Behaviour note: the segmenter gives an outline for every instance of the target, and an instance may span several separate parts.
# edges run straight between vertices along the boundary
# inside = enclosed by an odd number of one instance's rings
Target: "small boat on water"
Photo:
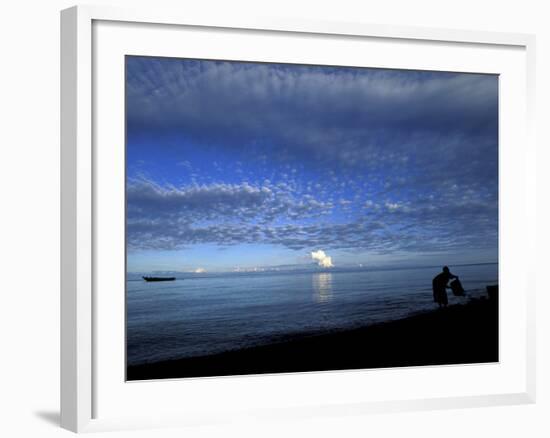
[[[173,277],[152,277],[145,276],[141,277],[147,282],[151,282],[168,281],[173,281],[177,278]]]

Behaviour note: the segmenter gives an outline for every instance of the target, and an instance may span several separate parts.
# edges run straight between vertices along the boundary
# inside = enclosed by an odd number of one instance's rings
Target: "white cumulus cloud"
[[[319,250],[317,251],[311,252],[311,258],[318,263],[318,265],[325,268],[329,268],[334,266],[332,262],[332,258],[331,257],[326,255],[326,254],[323,250]]]

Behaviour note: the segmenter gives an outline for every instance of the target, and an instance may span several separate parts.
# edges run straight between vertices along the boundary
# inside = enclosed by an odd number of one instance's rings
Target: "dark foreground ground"
[[[139,380],[171,378],[293,372],[430,365],[498,362],[498,306],[495,300],[476,300],[464,305],[458,305],[413,316],[400,320],[342,332],[307,336],[299,339],[293,339],[270,345],[250,348],[207,356],[182,359],[128,367],[127,380]]]

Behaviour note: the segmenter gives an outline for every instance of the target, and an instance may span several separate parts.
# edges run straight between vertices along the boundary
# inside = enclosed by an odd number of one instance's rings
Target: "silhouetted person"
[[[449,281],[454,278],[459,278],[451,273],[448,267],[444,266],[441,273],[436,276],[432,281],[434,302],[438,303],[440,307],[448,305],[448,299],[446,289],[449,287],[448,284]]]

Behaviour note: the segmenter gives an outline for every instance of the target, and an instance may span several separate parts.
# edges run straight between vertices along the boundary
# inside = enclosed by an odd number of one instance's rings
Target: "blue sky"
[[[271,267],[316,266],[311,253],[322,249],[335,267],[446,264],[492,262],[498,260],[498,76],[475,74],[192,60],[148,57],[126,57],[127,150],[127,224],[128,270],[224,271]]]

